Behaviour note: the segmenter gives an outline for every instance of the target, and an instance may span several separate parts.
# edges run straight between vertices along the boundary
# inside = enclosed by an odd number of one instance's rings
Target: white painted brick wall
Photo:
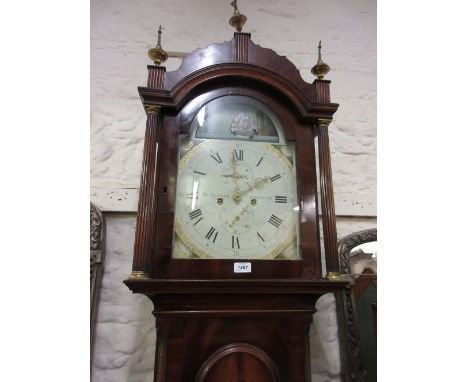
[[[152,382],[155,336],[151,302],[145,297],[131,294],[122,282],[130,273],[145,124],[146,119],[136,88],[146,84],[148,59],[147,50],[155,44],[159,23],[164,25],[163,45],[166,50],[188,52],[211,43],[231,40],[234,30],[226,23],[232,12],[229,0],[138,0],[91,0],[91,200],[105,212],[118,211],[131,213],[126,215],[106,214],[108,234],[105,270],[98,314],[92,372],[93,382]],[[330,128],[330,138],[335,196],[338,236],[343,237],[349,233],[376,226],[376,0],[329,0],[325,2],[314,0],[239,0],[239,8],[249,18],[243,31],[252,33],[253,42],[287,56],[299,69],[305,81],[314,81],[309,69],[316,63],[316,47],[319,39],[323,44],[323,58],[332,68],[327,78],[332,80],[331,97],[340,107]],[[311,362],[313,370],[313,382],[339,381],[340,366],[333,295],[320,298],[311,333]],[[172,58],[166,63],[167,71],[176,69],[181,60]]]
[[[114,215],[106,217],[107,227],[106,254],[102,284],[96,322],[92,364],[92,382],[152,382],[156,339],[155,320],[152,314],[153,306],[150,300],[145,296],[131,293],[129,289],[123,284],[123,280],[127,278],[131,269],[136,217],[132,215]]]

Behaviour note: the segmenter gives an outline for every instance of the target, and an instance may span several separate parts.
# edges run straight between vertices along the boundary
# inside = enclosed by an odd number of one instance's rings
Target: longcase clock
[[[346,284],[337,277],[338,265],[328,134],[328,126],[339,105],[330,102],[329,81],[322,79],[329,67],[320,59],[312,71],[320,77],[311,84],[304,82],[296,67],[286,58],[253,43],[250,34],[241,32],[245,18],[233,3],[235,10],[230,22],[237,29],[232,40],[195,50],[185,58],[177,71],[167,73],[161,64],[168,57],[161,46],[160,33],[158,44],[149,53],[155,64],[148,67],[148,85],[138,89],[147,117],[132,275],[124,282],[133,292],[146,294],[154,303],[157,331],[155,382],[227,381],[240,382],[284,381],[297,382],[310,381],[308,334],[317,299],[323,294],[336,291]],[[318,186],[321,190],[326,272],[322,271],[318,213],[317,208]],[[314,149],[318,139],[318,164]]]

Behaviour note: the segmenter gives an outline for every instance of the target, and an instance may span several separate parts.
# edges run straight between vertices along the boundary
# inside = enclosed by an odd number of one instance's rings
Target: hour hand
[[[239,203],[242,199],[243,196],[254,189],[259,188],[266,182],[268,181],[269,177],[265,176],[266,177],[256,179],[253,185],[249,185],[247,189],[243,191],[236,190],[233,195],[233,198],[235,202]]]
[[[269,178],[270,177],[266,176],[261,178],[256,179],[254,183],[253,188],[258,188],[262,186],[263,186],[263,184],[267,182]]]
[[[224,174],[221,176],[226,177],[232,177],[232,178],[237,180],[238,179],[247,177],[245,176],[247,175],[243,175],[236,173],[232,173],[234,174],[226,174],[228,175]]]
[[[253,185],[249,185],[249,187],[245,190],[241,192],[241,196],[242,196],[254,189],[262,187],[264,184],[265,183],[268,181],[269,177],[265,176],[266,177],[258,178],[255,180]]]
[[[236,222],[240,221],[241,218],[244,213],[248,210],[249,206],[245,206],[237,215],[235,215],[230,225],[228,226],[232,227],[234,226]]]

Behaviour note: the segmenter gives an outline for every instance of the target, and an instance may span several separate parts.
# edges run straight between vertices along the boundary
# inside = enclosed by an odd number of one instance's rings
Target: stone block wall
[[[167,51],[188,52],[213,42],[227,41],[232,38],[233,30],[227,22],[232,12],[229,0],[165,0],[91,0],[91,199],[104,213],[107,223],[106,261],[98,311],[92,366],[92,382],[151,382],[153,377],[155,334],[151,303],[146,297],[131,294],[121,281],[130,274],[145,124],[146,119],[136,87],[146,84],[148,59],[147,50],[155,45],[159,23],[163,25],[163,46]],[[324,60],[330,65],[331,97],[340,107],[330,128],[330,137],[338,233],[339,237],[376,225],[376,0],[330,0],[323,2],[312,0],[238,0],[239,9],[249,18],[243,31],[252,33],[253,42],[287,56],[299,69],[305,81],[314,81],[309,69],[316,63],[318,41],[322,40]],[[340,365],[333,295],[326,295],[319,300],[311,334],[312,382],[340,381]],[[177,69],[181,59],[170,58],[166,64],[168,71]]]

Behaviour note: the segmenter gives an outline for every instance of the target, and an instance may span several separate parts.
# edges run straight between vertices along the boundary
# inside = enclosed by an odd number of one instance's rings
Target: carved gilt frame
[[[354,300],[352,295],[353,279],[351,275],[350,253],[352,249],[359,245],[370,242],[377,241],[377,229],[367,229],[347,236],[339,241],[338,247],[338,251],[340,266],[340,271],[343,277],[349,279],[350,283],[342,292],[335,293],[336,301],[338,327],[340,339],[340,345],[342,372],[343,381],[348,382],[362,382],[366,381],[366,371],[361,360],[359,340],[359,334],[357,328]]]
[[[105,235],[105,221],[100,210],[98,209],[91,203],[90,206],[90,326],[91,342],[94,335],[94,322],[96,314],[100,288],[102,279],[103,267],[105,253],[104,249]]]

